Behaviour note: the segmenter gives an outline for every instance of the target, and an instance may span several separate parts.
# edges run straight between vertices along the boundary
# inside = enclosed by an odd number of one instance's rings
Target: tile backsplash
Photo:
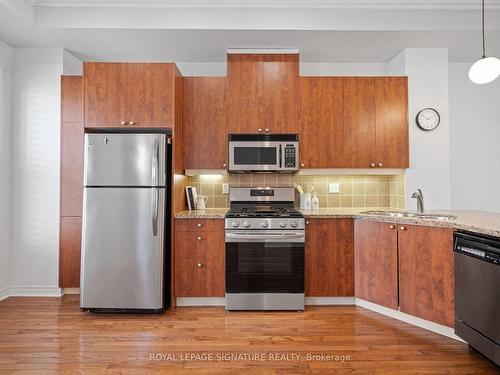
[[[405,209],[405,178],[401,175],[357,175],[353,176],[323,175],[276,174],[229,174],[224,176],[210,175],[192,176],[190,184],[197,189],[197,193],[208,196],[207,208],[229,208],[229,194],[223,194],[223,183],[235,187],[261,186],[278,187],[294,186],[294,183],[301,184],[304,189],[310,184],[317,193],[321,208],[359,208],[372,207]],[[329,183],[339,183],[339,193],[329,193]],[[300,202],[296,194],[296,205]]]

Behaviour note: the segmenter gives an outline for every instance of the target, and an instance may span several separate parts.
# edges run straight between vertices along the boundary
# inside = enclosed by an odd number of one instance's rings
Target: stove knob
[[[245,228],[249,228],[251,225],[252,224],[248,221],[246,219],[243,223],[243,225]]]
[[[261,227],[265,228],[269,227],[269,223],[267,221],[263,221],[261,224]]]
[[[240,224],[239,221],[235,221],[233,222],[232,223],[232,227],[235,228],[239,227]]]
[[[296,228],[298,227],[298,222],[294,220],[295,221],[291,221],[290,223],[291,227]]]
[[[281,221],[279,224],[279,225],[281,228],[285,228],[287,226],[286,222]]]

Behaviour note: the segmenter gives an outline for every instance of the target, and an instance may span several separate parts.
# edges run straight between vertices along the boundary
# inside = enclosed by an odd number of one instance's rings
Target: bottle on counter
[[[311,194],[309,193],[305,193],[304,202],[304,207],[303,209],[307,211],[310,211],[312,207],[312,203]]]
[[[311,204],[312,210],[317,211],[319,210],[319,200],[317,196],[317,192],[314,192],[314,195],[311,201]]]

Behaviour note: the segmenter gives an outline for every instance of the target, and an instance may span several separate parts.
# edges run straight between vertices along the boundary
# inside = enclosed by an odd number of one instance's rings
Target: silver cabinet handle
[[[402,226],[399,228],[403,231],[406,230],[406,227]]]
[[[378,166],[381,167],[384,165],[382,163],[378,163]]]
[[[371,163],[370,166],[370,167],[374,167],[377,165],[375,163]]]
[[[308,225],[311,223],[308,221],[306,221],[305,224]]]
[[[197,267],[200,268],[204,265],[201,263],[197,263]]]
[[[130,125],[135,125],[135,122],[134,121],[130,121],[129,124]]]
[[[390,225],[389,227],[390,229],[394,229],[396,227],[394,225]]]
[[[227,166],[227,164],[225,162],[223,165],[223,168],[226,168]]]
[[[196,240],[201,241],[202,239],[202,237],[200,236],[196,238],[198,239]]]
[[[305,164],[303,163],[301,163],[301,167],[305,167]]]
[[[262,132],[262,128],[260,128],[259,127],[258,132]]]
[[[202,226],[201,222],[200,224],[199,222],[197,225],[198,228],[201,228]]]
[[[151,196],[152,214],[152,226],[153,236],[157,237],[158,231],[158,222],[159,200],[159,189],[154,187],[151,191],[152,197]]]
[[[269,130],[271,129],[267,128],[266,127],[265,132],[269,133],[271,131]]]
[[[124,121],[123,122],[122,120],[121,125],[125,125],[128,123]]]

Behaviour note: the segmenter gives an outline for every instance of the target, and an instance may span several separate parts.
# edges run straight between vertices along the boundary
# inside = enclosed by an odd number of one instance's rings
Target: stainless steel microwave
[[[229,134],[229,172],[296,172],[299,168],[299,143],[297,134]]]

